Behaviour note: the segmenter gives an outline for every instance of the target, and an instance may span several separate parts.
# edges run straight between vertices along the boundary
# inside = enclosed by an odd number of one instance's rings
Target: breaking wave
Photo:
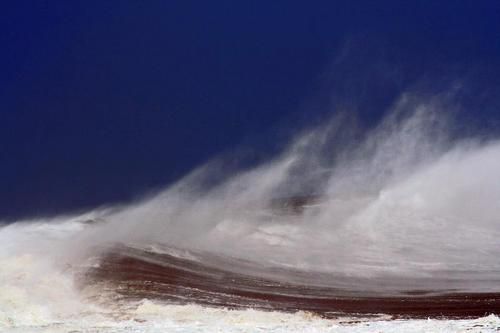
[[[231,318],[256,317],[259,310],[278,311],[259,315],[268,318],[294,318],[296,325],[311,320],[323,330],[328,325],[341,325],[338,318],[355,317],[354,321],[378,320],[372,325],[382,325],[388,317],[479,317],[500,312],[500,262],[498,254],[500,194],[500,142],[494,139],[456,137],[442,113],[449,114],[450,105],[440,97],[425,98],[406,93],[395,104],[382,122],[370,131],[357,131],[350,120],[340,116],[298,135],[287,148],[270,160],[253,166],[228,167],[227,159],[221,158],[208,162],[163,191],[131,205],[100,208],[82,215],[16,222],[0,228],[0,326],[14,330],[20,327],[67,328],[68,322],[91,327],[97,323],[110,331],[131,330],[158,319],[145,310],[157,307],[172,314],[198,307],[190,316],[190,324],[209,313]],[[498,325],[498,316],[477,319]],[[477,321],[454,322],[459,325]]]

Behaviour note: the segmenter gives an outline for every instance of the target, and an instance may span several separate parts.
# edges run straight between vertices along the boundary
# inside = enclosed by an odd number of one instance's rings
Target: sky
[[[0,29],[0,221],[82,210],[105,204],[125,203],[166,186],[210,158],[240,146],[253,147],[253,154],[272,154],[294,130],[325,118],[342,105],[357,113],[366,128],[375,125],[396,97],[409,88],[425,84],[426,89],[440,90],[455,82],[467,82],[461,97],[464,110],[460,120],[485,132],[500,131],[500,9],[499,1],[196,1],[186,0],[150,1],[11,1],[2,5]]]

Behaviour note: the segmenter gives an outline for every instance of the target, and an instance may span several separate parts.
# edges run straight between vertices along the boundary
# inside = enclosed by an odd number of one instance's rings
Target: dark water
[[[164,301],[175,304],[187,304],[191,303],[236,309],[249,308],[290,312],[301,310],[310,312],[326,317],[336,317],[344,315],[355,315],[366,316],[380,314],[389,314],[395,317],[414,318],[436,317],[459,318],[478,317],[493,313],[500,314],[500,293],[490,290],[500,290],[500,279],[483,281],[463,273],[443,272],[443,278],[438,275],[428,279],[392,278],[357,278],[280,268],[264,267],[252,262],[200,252],[186,251],[167,247],[154,251],[122,246],[112,247],[99,258],[99,264],[86,271],[81,280],[82,286],[100,284],[113,293],[121,300],[139,300],[144,298]],[[486,285],[483,292],[478,286],[482,284]],[[475,285],[474,292],[467,288],[471,285]]]

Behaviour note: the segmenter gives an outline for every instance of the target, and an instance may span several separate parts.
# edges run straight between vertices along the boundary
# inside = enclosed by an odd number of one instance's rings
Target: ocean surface
[[[8,225],[0,228],[0,241],[3,245],[0,254],[0,331],[7,332],[260,332],[491,332],[500,330],[500,317],[485,312],[500,310],[499,296],[490,297],[496,306],[484,299],[481,310],[486,314],[461,312],[451,313],[460,317],[441,317],[438,310],[424,309],[417,317],[397,316],[376,312],[379,305],[377,299],[370,301],[369,313],[356,313],[355,308],[346,313],[339,311],[326,316],[319,311],[294,310],[287,299],[285,303],[264,301],[270,298],[270,294],[307,293],[303,290],[278,289],[280,282],[275,282],[273,286],[265,285],[265,281],[249,281],[241,272],[249,263],[234,265],[239,274],[209,278],[213,271],[196,272],[192,262],[198,260],[185,251],[162,251],[160,257],[168,256],[170,265],[190,274],[171,276],[178,284],[170,285],[154,272],[141,271],[141,267],[119,267],[109,271],[103,266],[113,264],[112,259],[100,260],[95,257],[90,257],[75,263],[74,254],[64,252],[69,244],[88,229],[101,227],[80,218],[73,218],[66,221],[36,221]],[[152,250],[126,249],[121,247],[113,252],[137,258],[144,263],[154,264]],[[268,293],[257,302],[253,298],[242,299],[236,295],[235,289],[250,291],[252,286]],[[191,283],[207,281],[216,284],[205,287],[193,286],[187,279],[196,277],[200,273],[200,279]],[[470,307],[462,298],[460,307],[465,310]],[[404,304],[393,308],[393,312],[404,308]],[[236,286],[228,290],[229,279]],[[132,278],[143,273],[139,280]],[[221,258],[212,258],[212,264]],[[235,281],[234,277],[240,277],[242,281]],[[223,292],[230,293],[225,299]],[[357,296],[347,295],[351,299]]]

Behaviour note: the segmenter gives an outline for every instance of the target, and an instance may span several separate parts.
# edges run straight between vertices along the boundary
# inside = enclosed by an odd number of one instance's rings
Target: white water
[[[480,282],[497,277],[500,267],[498,240],[500,236],[500,183],[497,178],[500,167],[500,142],[448,138],[445,123],[438,114],[447,110],[435,99],[423,102],[404,95],[381,125],[366,135],[346,141],[340,120],[336,119],[322,127],[303,133],[279,156],[250,170],[226,171],[222,161],[212,161],[157,195],[130,206],[97,210],[81,216],[13,223],[0,229],[0,330],[7,332],[199,332],[260,332],[425,331],[493,331],[500,326],[500,318],[493,316],[472,320],[424,320],[390,321],[381,319],[348,324],[343,320],[325,320],[304,313],[290,314],[253,311],[232,311],[194,306],[159,305],[146,300],[139,304],[107,304],[98,298],[99,290],[77,290],[72,277],[75,271],[90,263],[86,261],[89,251],[112,242],[148,244],[159,242],[190,248],[203,249],[269,264],[319,271],[338,272],[354,276],[434,277],[448,271],[475,282],[463,287],[470,291],[498,290],[498,285]],[[269,214],[269,206],[275,198],[311,193],[323,195],[323,203],[299,216]],[[81,221],[101,218],[107,222],[89,225]]]
[[[0,240],[3,244],[0,259],[0,332],[184,332],[380,332],[421,332],[425,331],[440,332],[493,332],[500,328],[500,318],[492,315],[473,320],[391,320],[387,317],[381,316],[375,319],[355,319],[345,318],[334,320],[322,319],[303,312],[292,314],[246,310],[241,311],[207,308],[195,305],[162,305],[147,300],[132,304],[113,304],[98,306],[82,297],[82,293],[74,288],[71,268],[65,268],[61,259],[66,256],[56,254],[63,248],[68,246],[67,242],[84,229],[93,227],[79,223],[72,218],[67,221],[50,221],[11,225],[0,229]]]

